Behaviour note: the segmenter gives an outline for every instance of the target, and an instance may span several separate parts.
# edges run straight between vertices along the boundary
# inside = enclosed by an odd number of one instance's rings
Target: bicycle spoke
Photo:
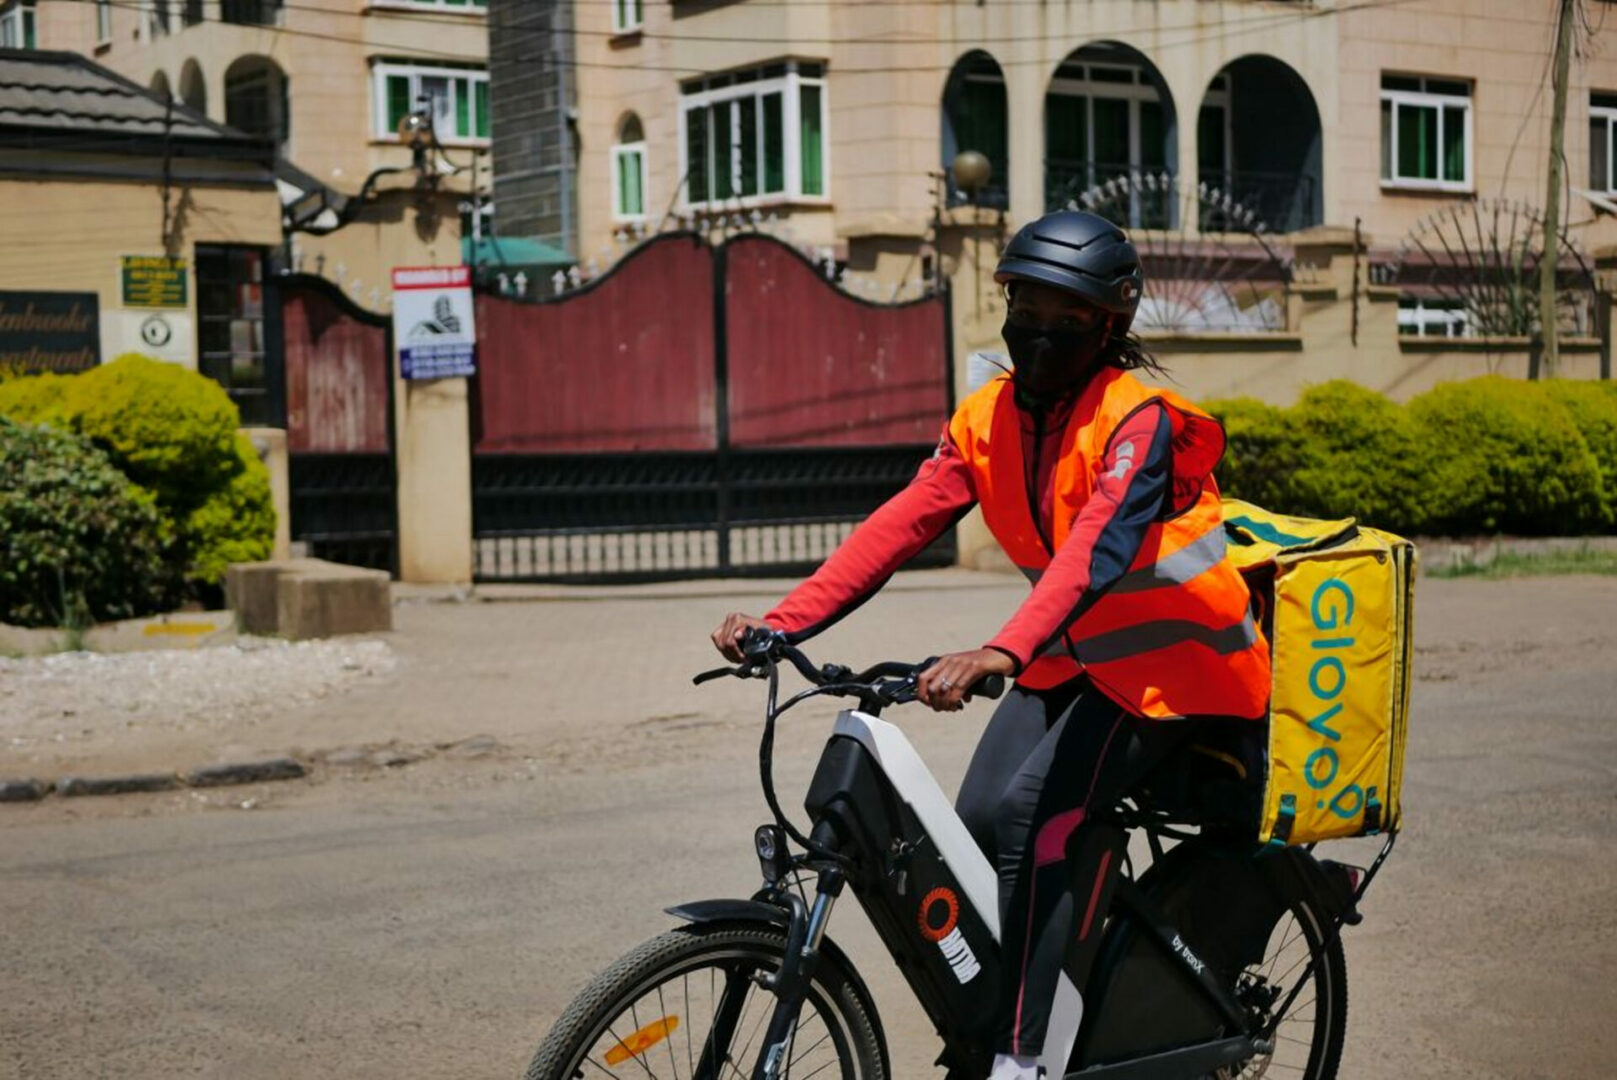
[[[660,1012],[663,1018],[661,1022],[665,1025],[664,1040],[666,1043],[669,1056],[671,1069],[675,1080],[679,1080],[676,1062],[673,1055],[672,1039],[668,1037],[666,1029],[668,1014],[664,1000],[662,985],[660,983],[656,988]]]

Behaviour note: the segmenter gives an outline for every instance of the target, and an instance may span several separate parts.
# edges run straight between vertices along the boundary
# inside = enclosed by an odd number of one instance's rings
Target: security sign
[[[475,375],[475,330],[469,266],[451,267],[395,268],[392,272],[394,334],[401,376],[406,379],[432,379]]]

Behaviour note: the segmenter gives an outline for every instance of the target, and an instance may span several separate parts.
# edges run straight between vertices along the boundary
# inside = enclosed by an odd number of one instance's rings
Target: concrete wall
[[[120,255],[164,255],[162,187],[156,182],[0,179],[0,290],[52,290],[93,292],[98,294],[102,361],[126,351],[150,352],[139,339],[139,322],[153,312],[145,309],[122,309]],[[279,201],[274,189],[190,185],[176,187],[170,196],[176,239],[168,253],[193,261],[195,244],[219,243],[275,246],[281,239]],[[196,285],[193,264],[183,325],[175,319],[177,361],[196,367]],[[120,158],[119,165],[140,164]]]

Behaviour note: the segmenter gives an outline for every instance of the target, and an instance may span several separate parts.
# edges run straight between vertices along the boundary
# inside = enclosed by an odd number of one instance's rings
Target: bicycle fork
[[[783,894],[791,912],[785,956],[778,972],[760,978],[759,982],[776,996],[777,1002],[767,1028],[761,1053],[751,1075],[751,1080],[782,1080],[791,1062],[792,1045],[800,1014],[819,961],[819,951],[833,907],[845,884],[844,875],[838,867],[830,866],[820,872],[812,908],[796,895]]]

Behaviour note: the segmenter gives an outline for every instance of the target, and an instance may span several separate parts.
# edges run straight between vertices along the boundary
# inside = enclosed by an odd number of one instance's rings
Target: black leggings
[[[1085,817],[1116,802],[1181,740],[1185,724],[1138,720],[1081,678],[1044,692],[1012,687],[992,717],[974,753],[957,800],[957,811],[998,873],[1001,935],[1005,979],[994,1050],[1001,1053],[1034,1056],[1041,1052],[1068,941],[1081,945],[1098,930],[1105,914],[1097,903],[1109,866],[1068,866],[1068,857],[1083,844]]]

